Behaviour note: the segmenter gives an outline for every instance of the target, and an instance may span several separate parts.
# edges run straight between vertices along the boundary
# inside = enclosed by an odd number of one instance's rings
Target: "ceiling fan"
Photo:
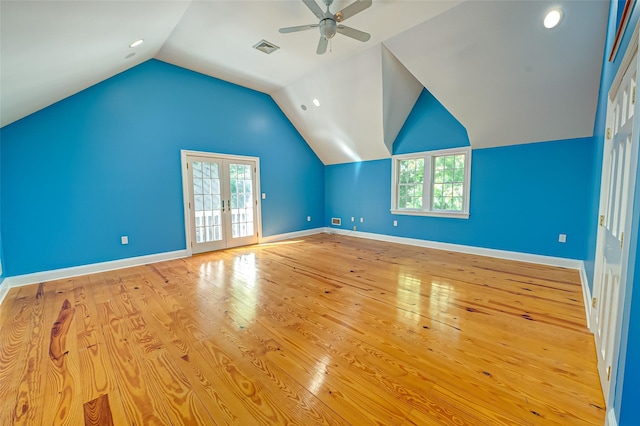
[[[278,29],[280,33],[289,33],[303,31],[318,27],[321,35],[317,49],[317,54],[325,54],[329,39],[333,38],[336,33],[344,35],[363,42],[368,41],[372,36],[368,33],[358,30],[340,24],[341,22],[368,8],[372,5],[372,0],[357,0],[338,12],[332,14],[329,9],[334,0],[322,0],[328,9],[324,13],[315,0],[302,0],[303,2],[320,21],[318,24],[313,24],[282,28]]]

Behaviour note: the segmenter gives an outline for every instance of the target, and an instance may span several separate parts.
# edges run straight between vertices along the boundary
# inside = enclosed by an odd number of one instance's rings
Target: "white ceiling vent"
[[[263,39],[252,47],[267,54],[270,54],[275,51],[279,49],[279,47],[274,44]]]

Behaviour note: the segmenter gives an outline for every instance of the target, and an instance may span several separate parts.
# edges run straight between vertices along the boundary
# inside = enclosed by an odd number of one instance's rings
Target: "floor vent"
[[[341,218],[332,218],[331,220],[331,224],[337,226],[341,226]]]

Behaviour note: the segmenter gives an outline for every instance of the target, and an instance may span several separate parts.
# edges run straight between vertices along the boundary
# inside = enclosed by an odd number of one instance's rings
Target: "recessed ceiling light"
[[[140,39],[133,42],[129,45],[130,48],[134,48],[142,44],[145,41],[142,39]]]
[[[560,22],[562,18],[562,14],[561,10],[557,9],[553,9],[546,14],[543,24],[544,24],[545,28],[550,29],[556,27]]]
[[[318,99],[316,98],[314,98],[313,101],[312,101],[315,106],[318,107],[320,106],[320,103]]]

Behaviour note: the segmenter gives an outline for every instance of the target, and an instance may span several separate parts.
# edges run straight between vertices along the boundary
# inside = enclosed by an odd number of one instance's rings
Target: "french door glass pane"
[[[218,164],[213,162],[199,162],[193,161],[193,168],[194,208],[195,214],[196,242],[201,243],[213,241],[221,241],[222,235],[220,177],[220,173]]]
[[[232,238],[239,238],[254,235],[253,210],[253,200],[254,198],[252,181],[253,177],[252,165],[238,164],[230,164],[229,172],[230,176],[231,200],[231,205],[232,213],[231,218]]]

